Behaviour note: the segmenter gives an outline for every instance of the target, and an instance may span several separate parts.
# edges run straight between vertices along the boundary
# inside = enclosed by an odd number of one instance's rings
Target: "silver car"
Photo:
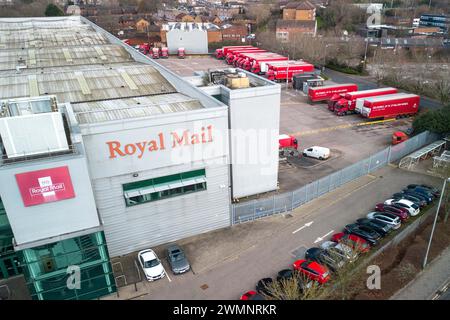
[[[167,247],[167,259],[174,274],[181,274],[186,272],[190,270],[190,265],[185,255],[183,250],[176,244],[173,244]]]

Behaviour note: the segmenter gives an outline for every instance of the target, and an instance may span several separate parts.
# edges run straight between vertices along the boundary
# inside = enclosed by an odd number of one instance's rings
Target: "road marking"
[[[163,268],[165,273],[167,277],[167,278],[169,281],[170,283],[172,281],[170,277],[169,276],[169,275],[164,267]]]
[[[324,240],[324,238],[328,236],[329,235],[335,231],[333,230],[330,231],[324,235],[322,236],[317,238],[314,242],[314,244],[315,244]]]
[[[314,130],[302,131],[291,133],[289,133],[290,135],[299,136],[309,135],[323,132],[327,132],[335,130],[348,128],[355,127],[359,127],[371,125],[382,124],[387,122],[391,122],[397,120],[395,119],[385,119],[387,120],[370,121],[358,123],[352,123],[344,124],[336,126],[323,128]]]
[[[294,234],[303,229],[307,227],[310,227],[313,223],[315,221],[311,221],[307,223],[306,223],[301,227],[292,232],[292,234]]]

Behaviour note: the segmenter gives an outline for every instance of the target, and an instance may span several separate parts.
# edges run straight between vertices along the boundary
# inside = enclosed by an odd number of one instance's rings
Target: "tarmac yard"
[[[370,156],[390,145],[392,133],[399,130],[404,130],[411,126],[411,119],[407,119],[369,122],[357,114],[338,117],[327,109],[326,103],[317,103],[311,104],[304,93],[286,87],[286,83],[281,83],[280,134],[292,134],[299,140],[299,151],[311,146],[319,146],[331,148],[331,157],[325,161],[321,161],[309,158],[289,158],[285,161],[280,161],[279,174],[279,192],[289,191],[300,187]],[[173,57],[166,59],[159,59],[158,62],[181,76],[192,76],[195,71],[206,71],[210,69],[229,67],[224,61],[207,56],[202,57],[188,57],[184,60]],[[329,83],[333,83],[332,78]]]

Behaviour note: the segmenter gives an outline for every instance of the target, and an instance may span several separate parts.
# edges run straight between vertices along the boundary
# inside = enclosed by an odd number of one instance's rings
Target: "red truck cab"
[[[183,59],[185,58],[185,49],[183,48],[178,48],[178,58]]]
[[[153,49],[152,47],[152,58],[155,59],[159,59],[160,57],[160,51],[158,47],[154,47]]]
[[[298,149],[298,141],[294,136],[285,134],[281,134],[279,137],[279,149],[288,148]]]
[[[168,48],[167,47],[163,47],[161,50],[161,58],[163,58],[167,59],[169,56]]]

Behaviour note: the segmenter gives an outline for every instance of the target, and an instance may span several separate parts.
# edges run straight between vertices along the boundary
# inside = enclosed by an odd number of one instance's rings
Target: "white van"
[[[328,148],[317,146],[313,146],[303,150],[303,156],[311,157],[316,158],[322,160],[329,158],[330,154],[330,149]]]

